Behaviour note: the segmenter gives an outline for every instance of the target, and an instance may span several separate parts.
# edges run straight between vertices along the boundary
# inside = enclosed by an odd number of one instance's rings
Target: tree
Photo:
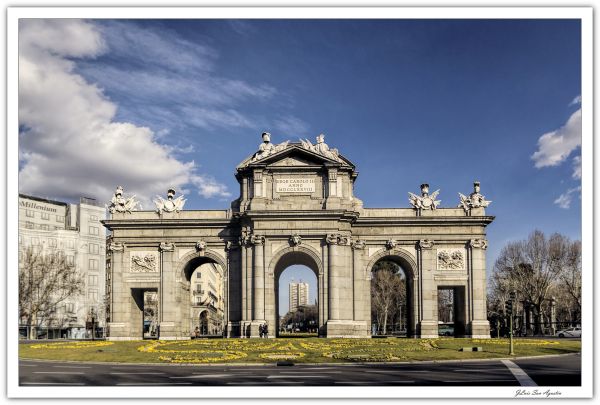
[[[509,242],[501,251],[499,256],[494,265],[494,271],[490,283],[490,301],[494,303],[497,312],[508,298],[510,291],[516,291],[518,299],[523,303],[525,315],[530,312],[533,316],[534,334],[542,333],[541,326],[543,320],[549,320],[551,297],[566,286],[575,306],[580,305],[581,289],[581,246],[579,241],[572,242],[565,236],[556,233],[547,238],[540,230],[535,230],[529,235],[528,239],[515,242]]]
[[[28,246],[23,253],[23,258],[19,268],[19,315],[29,327],[28,338],[36,338],[33,328],[41,326],[59,318],[61,313],[57,309],[64,301],[83,292],[84,282],[83,276],[78,273],[74,265],[68,264],[64,252],[42,252]]]
[[[402,310],[401,305],[405,303],[406,299],[406,294],[405,281],[400,266],[393,262],[389,261],[380,261],[373,266],[373,271],[371,283],[372,318],[377,320],[377,323],[382,333],[387,333],[388,321],[397,318],[401,324],[402,313],[407,309]]]

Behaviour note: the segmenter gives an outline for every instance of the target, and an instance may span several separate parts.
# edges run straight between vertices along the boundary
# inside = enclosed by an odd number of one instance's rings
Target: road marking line
[[[500,360],[509,370],[518,381],[521,386],[537,386],[537,384],[516,364],[509,360]]]
[[[294,375],[271,375],[266,378],[269,379],[276,379],[295,378],[328,378],[328,376],[318,375],[309,375],[298,374]]]
[[[181,382],[171,383],[167,382],[161,383],[156,382],[158,383],[119,383],[115,385],[120,386],[137,386],[158,385],[190,385],[193,383],[189,382]]]
[[[335,384],[370,384],[373,382],[365,381],[336,381]]]
[[[112,372],[108,374],[115,375],[163,375],[166,373],[160,372]]]
[[[22,385],[86,385],[83,383],[72,383],[52,382],[23,382],[19,384]]]
[[[84,374],[84,372],[78,372],[60,371],[37,371],[39,372],[34,372],[32,373],[39,374],[79,374]]]
[[[176,376],[170,377],[168,378],[175,379],[191,379],[210,378],[218,378],[229,377],[233,375],[234,374],[211,374],[213,375],[207,374],[203,375],[180,376]]]
[[[82,369],[89,369],[93,367],[76,366],[70,366],[66,365],[62,366],[61,365],[57,366],[53,366],[53,368],[65,368]]]

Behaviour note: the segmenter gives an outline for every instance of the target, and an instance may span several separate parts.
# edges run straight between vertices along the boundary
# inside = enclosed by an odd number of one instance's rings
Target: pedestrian
[[[194,332],[196,340],[198,338],[199,338],[200,333],[199,328],[197,325]]]
[[[263,330],[264,332],[263,326],[261,323],[259,326],[259,337],[262,338],[263,336]]]
[[[263,327],[263,333],[265,338],[268,338],[268,326],[266,322]]]

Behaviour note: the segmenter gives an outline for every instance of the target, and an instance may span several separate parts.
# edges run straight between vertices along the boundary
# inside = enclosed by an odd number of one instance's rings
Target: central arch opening
[[[273,273],[275,306],[274,317],[275,337],[319,336],[322,318],[321,313],[322,312],[320,295],[321,291],[319,284],[319,265],[309,250],[290,249],[283,252],[276,262]]]
[[[410,337],[414,336],[412,299],[413,293],[411,273],[402,259],[394,256],[387,256],[377,261],[372,267],[370,291],[371,295],[371,336],[401,336]]]

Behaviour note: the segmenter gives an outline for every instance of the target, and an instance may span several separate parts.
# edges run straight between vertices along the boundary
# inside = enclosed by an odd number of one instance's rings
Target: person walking
[[[259,337],[261,338],[263,337],[264,327],[263,329],[263,324],[260,324],[259,327]]]
[[[268,325],[266,322],[263,326],[263,333],[265,338],[268,338]]]

